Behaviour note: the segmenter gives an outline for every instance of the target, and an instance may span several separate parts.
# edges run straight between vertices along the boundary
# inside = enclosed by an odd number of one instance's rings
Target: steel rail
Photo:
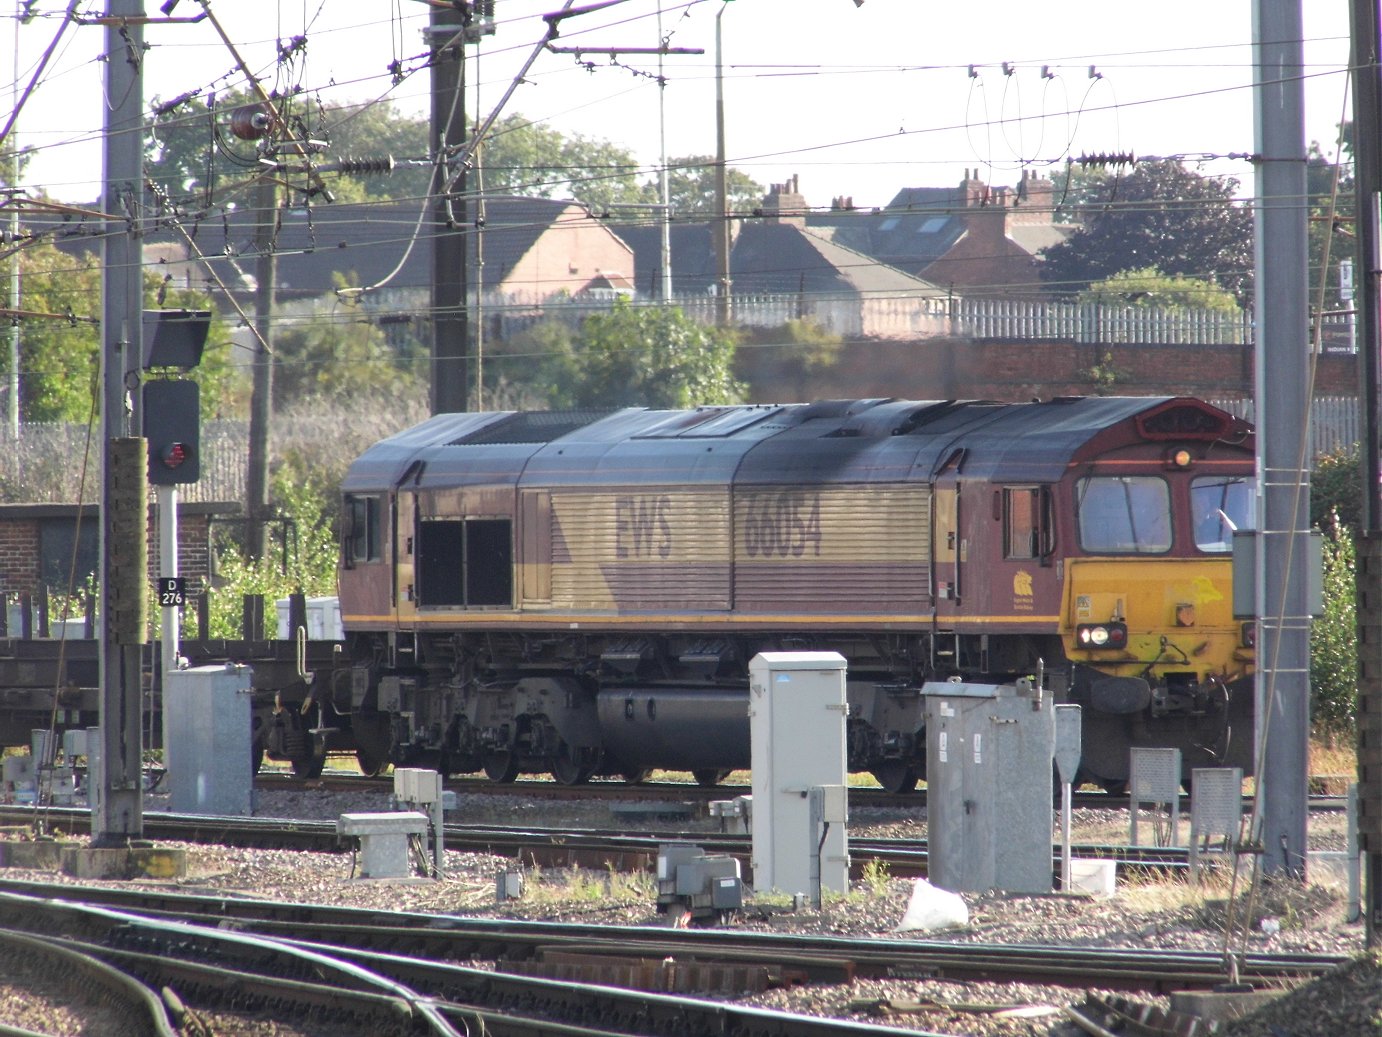
[[[751,878],[748,868],[752,842],[748,836],[717,833],[630,832],[601,829],[514,828],[485,825],[453,824],[444,827],[446,849],[533,861],[547,867],[576,867],[622,871],[651,870],[662,844],[691,841],[709,853],[729,855],[741,860],[745,880]],[[285,848],[326,852],[348,852],[336,831],[335,822],[255,817],[224,817],[145,812],[144,831],[149,838],[256,848]],[[853,838],[848,844],[856,878],[870,862],[884,865],[893,877],[923,877],[927,871],[926,840]],[[1181,873],[1189,867],[1186,848],[1079,844],[1071,848],[1076,857],[1115,860],[1122,871],[1130,868]],[[50,829],[75,833],[89,830],[90,814],[85,809],[0,805],[0,823],[31,824],[40,817]],[[1057,867],[1057,850],[1053,847],[1053,873]],[[1214,855],[1206,855],[1206,866],[1212,866]]]
[[[11,929],[2,929],[0,933],[0,942],[6,949],[50,964],[54,974],[62,976],[66,987],[82,991],[81,997],[90,997],[90,985],[99,988],[121,1005],[131,1021],[138,1020],[138,1032],[155,1037],[176,1037],[183,1032],[170,1016],[166,1002],[148,986],[109,965],[98,956],[54,940]]]
[[[729,962],[770,962],[796,968],[819,980],[838,981],[842,973],[871,978],[942,977],[1012,981],[1020,976],[1055,984],[1112,986],[1133,990],[1214,986],[1226,980],[1223,955],[1211,952],[972,943],[896,938],[869,938],[714,930],[677,931],[645,926],[602,926],[594,933],[589,925],[408,913],[81,886],[0,881],[0,890],[17,888],[27,900],[50,898],[113,905],[126,914],[158,913],[183,919],[211,918],[235,924],[239,929],[341,947],[398,953],[433,960],[524,960],[552,947],[587,954],[691,957]],[[1235,962],[1241,980],[1265,983],[1316,977],[1348,960],[1338,955],[1252,953]]]

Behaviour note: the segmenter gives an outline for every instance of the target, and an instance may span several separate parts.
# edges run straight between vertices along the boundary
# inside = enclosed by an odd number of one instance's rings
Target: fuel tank
[[[751,756],[748,688],[725,689],[669,686],[657,687],[602,689],[597,696],[599,726],[605,750],[628,768],[649,767],[674,770],[733,769],[748,768]]]

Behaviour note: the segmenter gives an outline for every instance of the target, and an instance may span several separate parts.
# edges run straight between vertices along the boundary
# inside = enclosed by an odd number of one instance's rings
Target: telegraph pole
[[[1360,847],[1364,855],[1363,914],[1368,948],[1377,948],[1382,927],[1382,485],[1382,464],[1379,460],[1379,305],[1382,299],[1379,283],[1382,261],[1379,257],[1379,194],[1382,190],[1382,134],[1377,130],[1382,113],[1382,82],[1379,61],[1379,29],[1377,0],[1351,0],[1352,80],[1354,95],[1354,134],[1360,402],[1360,464],[1362,512],[1356,564],[1358,655],[1357,745],[1358,749],[1358,819]]]
[[[713,234],[716,262],[716,300],[717,322],[721,328],[728,328],[731,322],[731,276],[730,267],[731,243],[727,191],[725,107],[723,85],[722,36],[722,18],[729,0],[722,0],[715,22],[716,139],[715,192],[716,205]]]
[[[248,516],[247,549],[250,559],[261,561],[267,552],[267,529],[269,518],[269,497],[268,474],[271,445],[273,358],[272,351],[276,278],[275,227],[277,216],[278,190],[275,174],[265,172],[254,188],[256,266],[255,308],[256,348],[252,364],[252,384],[246,488]]]
[[[1306,871],[1308,741],[1310,728],[1308,560],[1309,530],[1308,436],[1309,393],[1309,340],[1306,181],[1301,0],[1255,0],[1253,14],[1256,177],[1255,268],[1257,442],[1262,504],[1257,537],[1257,612],[1259,623],[1256,713],[1259,743],[1257,778],[1261,792],[1261,815],[1254,815],[1254,839],[1260,842],[1265,870],[1304,879]]]
[[[103,244],[101,351],[102,494],[100,552],[100,730],[99,781],[93,780],[92,847],[120,848],[142,838],[142,649],[145,638],[143,604],[147,589],[146,490],[146,451],[132,431],[139,428],[134,402],[142,359],[142,268],[143,0],[109,0],[105,37],[107,114],[103,211],[112,217]]]
[[[450,163],[462,151],[466,138],[466,119],[464,67],[465,26],[459,10],[433,6],[427,31],[432,73],[431,142],[433,173],[429,191],[434,197],[434,236],[432,297],[433,329],[431,368],[431,413],[466,412],[468,379],[469,327],[467,307],[467,214],[465,166],[452,171]],[[454,176],[455,191],[446,189]]]

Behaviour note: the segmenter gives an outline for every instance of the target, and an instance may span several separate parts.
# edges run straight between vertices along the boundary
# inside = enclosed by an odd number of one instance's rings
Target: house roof
[[[437,234],[432,210],[415,202],[329,205],[281,209],[276,236],[278,290],[288,294],[317,295],[333,291],[338,272],[364,286],[390,278],[391,287],[427,287],[431,282],[432,245]],[[496,285],[531,250],[546,232],[590,224],[591,216],[580,204],[566,200],[503,196],[483,200],[483,250],[485,282]],[[224,221],[199,228],[198,245],[214,267],[238,258],[240,266],[255,253],[256,213],[236,210]],[[463,218],[472,226],[480,220],[479,207],[473,202]],[[475,235],[466,235],[473,264]]]
[[[863,253],[832,240],[832,236],[786,223],[744,222],[735,238],[729,258],[735,293],[894,293],[941,292],[936,286],[884,264]],[[717,281],[711,223],[675,223],[671,226],[672,282],[676,292],[710,292]],[[634,249],[638,288],[648,293],[656,289],[661,258],[661,230],[658,226],[618,227],[614,228]]]
[[[325,204],[278,209],[275,242],[278,289],[281,295],[316,296],[334,291],[338,272],[360,285],[371,285],[387,279],[393,288],[427,288],[432,282],[432,245],[436,235],[433,210],[419,202]],[[567,230],[604,226],[575,201],[514,196],[496,196],[483,199],[484,284],[495,287],[545,236]],[[147,248],[165,262],[180,262],[199,253],[230,289],[253,289],[258,212],[251,209],[235,209],[184,226],[195,245],[189,245],[182,231],[164,220],[150,227],[144,236]],[[49,216],[29,221],[31,225],[55,231],[57,244],[69,252],[90,251],[100,241],[79,222]],[[464,221],[472,227],[480,218],[480,206],[473,201]],[[475,234],[467,235],[474,264]],[[631,260],[627,269],[605,274],[625,276],[632,267]]]

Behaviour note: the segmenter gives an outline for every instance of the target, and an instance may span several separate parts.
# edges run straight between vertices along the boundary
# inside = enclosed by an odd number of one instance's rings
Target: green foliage
[[[48,242],[29,247],[19,253],[21,283],[20,310],[69,317],[26,317],[20,328],[20,385],[21,419],[27,422],[70,421],[85,423],[95,414],[99,395],[99,320],[101,312],[100,272],[95,265],[81,262],[62,252]],[[7,351],[2,362],[8,375],[9,356]]]
[[[338,509],[336,489],[327,490],[320,479],[299,481],[306,469],[302,463],[286,465],[274,474],[272,494],[278,513],[291,521],[275,528],[285,531],[287,551],[272,551],[260,562],[247,561],[236,542],[225,540],[213,545],[216,555],[216,592],[212,595],[209,612],[210,637],[232,638],[241,636],[242,597],[250,593],[264,596],[267,610],[273,601],[299,592],[309,596],[335,595],[338,552],[336,526]]]
[[[1154,268],[1121,271],[1092,284],[1078,295],[1078,301],[1122,307],[1173,309],[1187,308],[1237,314],[1242,311],[1235,297],[1213,282],[1181,274],[1166,275]]]
[[[154,119],[145,148],[146,170],[160,195],[177,200],[197,197],[206,202],[218,188],[244,181],[256,172],[256,142],[237,139],[229,128],[236,109],[258,104],[256,97],[242,90],[216,96],[211,104],[201,97],[189,99]],[[405,115],[389,102],[325,107],[302,95],[276,95],[273,103],[295,139],[323,140],[329,144],[327,159],[401,159],[427,156],[427,119]],[[431,172],[428,167],[399,165],[392,174],[328,174],[323,181],[338,201],[376,200],[386,198],[420,198],[426,195]]]
[[[1062,293],[1075,293],[1120,271],[1149,269],[1213,281],[1245,302],[1251,295],[1253,224],[1251,210],[1233,197],[1238,185],[1235,179],[1201,176],[1174,160],[1139,163],[1131,173],[1102,174],[1082,182],[1081,228],[1064,241],[1043,251],[1042,278]]]
[[[101,315],[101,274],[97,265],[77,260],[45,242],[27,248],[18,254],[21,271],[20,309],[31,313],[56,315],[27,317],[20,326],[20,383],[21,421],[87,423],[97,412],[100,373],[98,321]],[[249,383],[231,362],[230,332],[205,294],[185,289],[170,289],[151,273],[145,278],[145,306],[150,309],[177,308],[210,310],[214,314],[202,363],[191,376],[202,386],[202,408],[205,415],[229,415],[245,406]],[[8,374],[9,354],[0,355],[0,371]]]
[[[1113,360],[1113,354],[1106,349],[1100,356],[1099,362],[1081,372],[1091,383],[1095,395],[1103,395],[1111,393],[1119,383],[1126,380],[1128,376],[1125,371],[1115,366]]]
[[[1315,736],[1330,741],[1351,739],[1355,731],[1358,669],[1356,613],[1355,607],[1356,559],[1353,533],[1336,519],[1326,526],[1324,548],[1324,614],[1312,623],[1310,642],[1311,654],[1310,672],[1312,724]]]
[[[1353,224],[1356,199],[1350,156],[1351,123],[1340,128],[1344,136],[1343,165],[1338,165],[1325,155],[1319,143],[1312,142],[1308,151],[1306,169],[1310,216],[1308,231],[1310,301],[1313,309],[1317,304],[1322,283],[1325,290],[1323,309],[1340,309],[1345,304],[1339,295],[1339,261],[1354,258],[1354,240],[1347,230]],[[1342,228],[1347,236],[1338,235]]]
[[[577,135],[568,136],[530,121],[516,113],[498,120],[485,140],[479,158],[485,192],[552,198],[573,197],[600,215],[615,205],[651,201],[635,178],[640,166],[630,151],[608,141]],[[472,174],[471,187],[478,183]]]
[[[773,386],[774,398],[804,400],[821,395],[820,383],[840,359],[843,337],[811,319],[793,319],[774,329],[742,329],[745,347],[738,350],[736,357],[736,373],[751,385]]]
[[[296,320],[285,320],[274,334],[274,397],[277,405],[313,397],[350,398],[369,393],[400,396],[421,394],[427,373],[425,365],[401,356],[389,344],[382,330],[358,307],[329,298],[318,302],[309,316]],[[338,287],[346,287],[346,281],[337,274]]]
[[[1337,523],[1349,530],[1358,530],[1362,515],[1362,479],[1358,446],[1355,444],[1347,449],[1341,448],[1317,458],[1311,476],[1311,523],[1314,528],[1326,529]]]
[[[741,400],[746,388],[731,375],[736,342],[732,333],[699,324],[675,307],[634,307],[621,298],[610,312],[591,315],[582,322],[578,338],[567,346],[555,342],[556,352],[547,358],[540,376],[552,407],[598,407],[643,406],[658,408],[687,408],[705,404],[730,404]]]
[[[668,177],[669,201],[678,217],[719,215],[715,190],[715,159],[711,156],[694,155],[668,159]],[[764,187],[742,171],[732,168],[726,168],[726,203],[729,213],[750,212],[761,204],[765,191]],[[655,180],[649,187],[655,190],[659,183]]]

